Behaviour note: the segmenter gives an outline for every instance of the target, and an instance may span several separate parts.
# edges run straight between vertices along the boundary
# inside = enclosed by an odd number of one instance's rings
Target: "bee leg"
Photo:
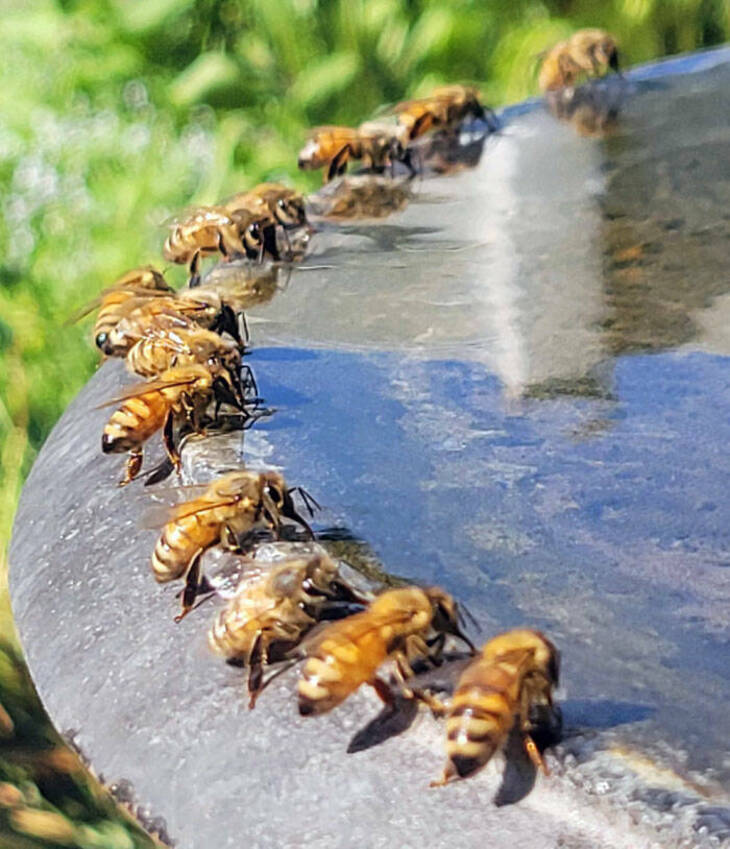
[[[235,553],[243,553],[243,549],[232,528],[228,525],[224,525],[222,533],[222,537],[221,541],[225,548]]]
[[[169,459],[173,466],[176,472],[180,473],[180,457],[174,443],[174,417],[172,411],[169,411],[167,415],[164,423],[162,435],[163,439],[163,443]]]
[[[200,584],[200,563],[202,556],[203,550],[200,548],[192,560],[186,576],[186,581],[182,596],[181,612],[173,620],[178,623],[189,613],[193,606],[196,598],[199,592]]]
[[[443,661],[442,655],[446,640],[446,636],[444,633],[440,633],[432,641],[426,644],[427,654],[428,658],[435,666],[439,666]]]
[[[259,391],[255,376],[249,364],[242,364],[240,371],[240,378],[242,385],[242,389],[244,396],[251,394],[255,398],[258,398]]]
[[[249,709],[254,709],[258,696],[262,689],[264,666],[268,664],[267,648],[263,643],[263,636],[260,630],[255,639],[249,658],[249,674],[248,679]]]
[[[370,682],[378,696],[387,708],[395,709],[396,700],[391,687],[384,681],[376,676],[371,682]]]
[[[452,761],[449,760],[440,779],[432,780],[429,785],[431,787],[445,786],[453,780],[458,780],[460,776],[454,767]]]
[[[189,269],[190,275],[188,283],[188,288],[193,288],[199,286],[201,281],[199,270],[200,266],[200,251],[196,251],[193,256],[189,265]]]
[[[415,121],[411,129],[410,134],[411,140],[415,139],[432,128],[433,121],[433,117],[429,112],[425,112]]]
[[[412,692],[415,699],[422,702],[428,707],[435,718],[442,718],[448,713],[450,705],[432,694],[427,690],[419,688],[412,688]]]
[[[263,680],[263,675],[255,695],[256,700],[267,687],[277,678],[286,672],[302,660],[303,659],[298,656],[289,659],[285,662],[265,680]]]
[[[550,771],[534,741],[530,735],[523,732],[523,737],[525,750],[530,760],[536,768],[542,771],[545,775],[549,775]]]
[[[227,260],[231,258],[228,250],[226,247],[222,232],[218,232],[217,237],[217,247],[223,258]]]
[[[405,682],[414,675],[408,656],[409,650],[407,640],[406,645],[406,652],[398,651],[392,656],[395,663],[395,674],[400,686],[401,694],[407,699],[414,699],[414,694],[411,688]]]
[[[130,450],[126,465],[125,476],[122,481],[119,482],[119,487],[125,486],[135,479],[141,470],[143,462],[143,450],[140,448]]]
[[[408,146],[405,150],[401,158],[401,160],[408,169],[409,171],[409,176],[412,177],[417,174],[419,169],[414,165],[413,158],[413,151]]]
[[[350,145],[346,145],[337,152],[330,162],[325,178],[325,182],[329,182],[337,176],[340,176],[346,169],[348,160],[350,153]]]
[[[275,260],[281,259],[276,236],[276,227],[270,223],[263,228],[263,236],[261,249],[260,253],[259,262],[262,262],[264,257],[267,253]]]

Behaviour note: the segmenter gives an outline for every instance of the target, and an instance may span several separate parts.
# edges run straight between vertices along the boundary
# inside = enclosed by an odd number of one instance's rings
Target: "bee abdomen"
[[[211,628],[208,635],[208,641],[212,650],[221,655],[227,658],[232,658],[245,654],[245,650],[241,644],[240,636],[236,640],[236,631],[229,628],[228,621],[231,611],[223,610],[219,614]]]
[[[302,671],[302,676],[298,683],[298,707],[300,715],[305,716],[326,713],[345,699],[351,688],[344,686],[344,671],[331,653],[325,658],[314,656],[308,658]]]
[[[471,774],[486,764],[505,740],[512,723],[512,710],[507,699],[501,692],[493,690],[475,689],[464,692],[456,692],[453,705],[446,722],[447,734],[446,750],[454,771],[462,778]]]
[[[178,263],[185,263],[188,259],[189,250],[184,243],[181,232],[179,228],[175,228],[166,239],[163,248],[163,255],[166,260]]]
[[[127,362],[130,370],[142,376],[147,377],[157,376],[172,366],[174,357],[170,350],[150,339],[141,339],[132,346],[127,355]]]
[[[209,539],[194,540],[185,530],[180,522],[171,522],[164,527],[162,533],[157,542],[152,557],[152,569],[157,582],[163,583],[178,579],[184,575],[193,559],[199,550],[208,547]]]

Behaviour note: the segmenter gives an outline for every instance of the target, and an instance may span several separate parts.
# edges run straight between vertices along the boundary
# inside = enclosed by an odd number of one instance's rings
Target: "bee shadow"
[[[364,750],[380,744],[393,737],[404,732],[411,726],[419,711],[419,700],[406,698],[395,691],[395,703],[391,706],[387,706],[363,728],[355,734],[348,745],[347,752],[352,753]],[[419,669],[416,664],[416,674],[412,682],[418,687],[426,686],[433,692],[452,692],[456,679],[471,658],[458,652],[450,652],[445,655],[442,663],[436,667]]]
[[[368,749],[404,732],[410,727],[418,714],[419,706],[415,699],[408,699],[397,695],[393,706],[387,706],[363,728],[354,735],[347,748],[347,753],[354,753]]]
[[[527,753],[524,737],[517,727],[513,727],[503,750],[505,765],[500,786],[493,800],[496,807],[500,807],[519,802],[531,792],[536,781],[537,769]],[[552,710],[540,709],[537,714],[531,717],[536,726],[531,732],[531,736],[541,756],[546,748],[559,742],[562,736],[563,719],[560,707],[556,705]]]
[[[599,730],[642,721],[652,716],[655,711],[649,706],[633,703],[608,700],[567,700],[554,708],[554,716],[533,717],[538,721],[532,736],[538,749],[541,753],[547,748],[589,730]],[[524,798],[534,787],[537,770],[527,754],[522,736],[517,729],[513,729],[504,748],[505,766],[502,782],[494,799],[496,807],[513,804]]]

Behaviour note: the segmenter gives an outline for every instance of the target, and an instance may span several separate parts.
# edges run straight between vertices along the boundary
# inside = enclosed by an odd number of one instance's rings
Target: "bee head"
[[[319,167],[320,146],[316,136],[309,139],[299,153],[298,158],[298,166],[300,170],[307,170]]]
[[[306,224],[306,214],[303,199],[299,197],[290,197],[288,198],[279,198],[277,201],[277,217],[280,223],[286,228],[294,228]]]
[[[600,40],[593,48],[593,55],[598,62],[610,68],[616,72],[619,72],[618,51],[615,41],[611,37],[607,37]]]
[[[264,490],[276,509],[281,512],[285,504],[285,500],[288,494],[285,481],[281,475],[275,472],[268,472],[263,474]]]
[[[261,223],[257,221],[248,226],[245,232],[245,236],[247,243],[257,248],[261,245],[263,240]]]
[[[461,629],[461,618],[458,604],[450,594],[437,587],[432,587],[425,590],[433,608],[432,626],[436,631],[454,635],[463,641],[475,652],[475,648],[471,642],[464,634]]]
[[[112,354],[112,348],[109,337],[109,334],[105,332],[99,332],[95,338],[95,343],[98,348],[105,354],[110,355]]]

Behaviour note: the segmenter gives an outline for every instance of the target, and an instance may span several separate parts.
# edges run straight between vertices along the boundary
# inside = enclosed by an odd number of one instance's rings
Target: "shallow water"
[[[411,204],[385,221],[327,225],[314,238],[310,258],[269,305],[251,312],[255,351],[250,358],[265,397],[279,412],[257,428],[268,434],[274,461],[331,508],[321,521],[341,524],[371,543],[391,571],[444,584],[468,604],[488,633],[523,622],[544,627],[564,650],[566,717],[571,722],[570,699],[614,705],[597,725],[621,724],[620,738],[647,747],[661,740],[664,759],[680,772],[703,770],[718,780],[728,780],[730,557],[727,451],[730,423],[728,298],[730,247],[730,65],[653,82],[610,80],[603,88],[622,108],[615,130],[605,138],[587,138],[537,105],[488,140],[478,168],[414,184]]]

